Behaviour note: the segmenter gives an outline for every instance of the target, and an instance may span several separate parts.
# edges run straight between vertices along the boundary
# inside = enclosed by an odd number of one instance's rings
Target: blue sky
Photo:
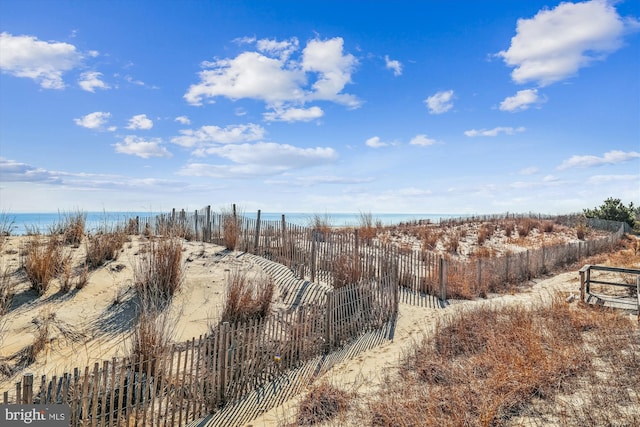
[[[640,204],[640,4],[636,1],[418,1],[61,1],[1,0],[0,11],[0,208],[6,212],[48,212],[62,210],[151,211],[237,204],[244,210],[269,212],[480,213],[525,212],[568,213],[599,205],[609,196]]]

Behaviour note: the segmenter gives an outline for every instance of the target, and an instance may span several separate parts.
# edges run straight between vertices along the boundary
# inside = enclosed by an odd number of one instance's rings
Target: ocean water
[[[63,212],[59,213],[0,213],[0,231],[8,231],[12,235],[22,235],[34,232],[46,233],[50,232],[51,228],[59,224],[64,223],[64,219],[76,212]],[[328,213],[320,214],[308,213],[277,213],[261,212],[261,220],[280,221],[283,214],[287,223],[305,226],[312,225],[314,217],[318,216],[332,226],[339,227],[355,226],[360,224],[361,213]],[[81,212],[86,214],[85,230],[91,232],[125,222],[129,218],[154,216],[167,212]],[[379,222],[384,225],[395,225],[400,223],[427,220],[436,223],[443,219],[460,217],[465,215],[454,214],[402,213],[387,213],[379,214],[371,213],[374,224]],[[255,219],[258,212],[243,212],[242,216]]]

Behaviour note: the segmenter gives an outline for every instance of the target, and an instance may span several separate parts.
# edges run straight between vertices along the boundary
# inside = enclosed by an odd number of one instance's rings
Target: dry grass
[[[539,224],[538,221],[528,217],[518,218],[517,224],[517,228],[519,237],[522,238],[526,237],[530,234],[533,229],[539,228]]]
[[[369,211],[369,213],[360,212],[359,217],[359,224],[356,229],[360,238],[364,243],[370,243],[375,236],[377,235],[378,229],[374,223],[373,215]]]
[[[11,269],[8,265],[3,265],[0,269],[0,316],[5,315],[8,311],[10,307],[14,297],[15,293],[15,288],[16,284],[13,280],[12,276],[13,276]]]
[[[575,229],[577,238],[581,240],[584,240],[588,233],[588,227],[585,222],[581,221],[576,224]]]
[[[86,244],[86,262],[89,267],[93,269],[98,268],[108,261],[116,260],[127,238],[127,237],[123,232],[117,231],[112,232],[101,233],[88,237]]]
[[[32,288],[40,295],[44,294],[48,288],[50,283],[59,273],[63,264],[63,259],[60,242],[54,235],[47,239],[37,235],[31,237],[27,244],[26,250],[22,260],[22,264]]]
[[[225,247],[231,251],[235,250],[238,246],[240,239],[241,226],[240,225],[240,217],[237,213],[234,206],[233,211],[222,210],[222,239]]]
[[[63,243],[78,247],[81,243],[85,233],[85,227],[87,214],[81,211],[75,212],[67,212],[60,215],[59,221],[50,227],[50,235],[58,235],[62,236]]]
[[[50,340],[51,328],[52,324],[55,320],[55,313],[48,309],[46,309],[41,311],[38,317],[33,320],[36,325],[36,332],[34,340],[24,351],[24,363],[27,365],[31,364],[36,361],[38,356],[46,347]]]
[[[640,334],[637,327],[627,317],[597,308],[583,307],[575,309],[558,298],[549,306],[540,305],[529,311],[521,307],[485,308],[458,313],[437,326],[435,334],[417,344],[401,363],[398,377],[389,377],[375,398],[369,402],[365,423],[376,426],[483,426],[523,424],[522,418],[531,417],[533,424],[551,416],[562,419],[562,425],[611,425],[612,420],[621,425],[637,425],[640,415],[638,410],[625,415],[624,407],[640,407]],[[601,369],[613,370],[604,382],[608,393],[602,393]],[[548,417],[540,419],[541,411]]]
[[[363,273],[358,261],[353,255],[344,254],[335,259],[332,266],[333,270],[333,287],[337,289],[353,284],[358,283],[362,278]]]
[[[227,291],[223,310],[220,323],[228,322],[233,324],[237,323],[266,318],[270,313],[275,289],[275,284],[271,278],[261,276],[254,279],[249,278],[247,274],[239,270],[235,270],[229,273],[227,284]]]
[[[340,389],[326,381],[323,381],[312,388],[298,406],[298,411],[295,425],[300,426],[310,426],[333,420],[337,416],[346,412],[355,396],[354,394]]]
[[[157,360],[169,351],[176,329],[177,322],[175,318],[172,318],[167,310],[162,310],[152,302],[153,298],[141,298],[141,303],[137,322],[133,330],[131,337],[131,344],[130,355],[135,357],[137,362],[142,364],[141,371],[154,373]]]
[[[178,239],[165,236],[149,242],[144,252],[140,256],[134,268],[134,284],[139,295],[145,299],[151,299],[161,305],[169,301],[181,287],[184,279],[184,272],[182,260],[182,244]]]

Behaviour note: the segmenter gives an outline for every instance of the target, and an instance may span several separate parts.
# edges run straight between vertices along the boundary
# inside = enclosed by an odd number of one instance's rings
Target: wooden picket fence
[[[43,375],[37,388],[31,373],[16,384],[15,394],[4,392],[3,403],[66,404],[70,406],[70,426],[180,426],[217,411],[290,372],[312,362],[315,367],[307,370],[307,376],[316,375],[330,366],[317,360],[332,360],[330,355],[367,332],[382,329],[394,320],[399,307],[394,280],[390,277],[367,280],[324,292],[306,291],[315,284],[307,283],[303,290],[314,297],[300,304],[297,298],[288,307],[265,318],[235,324],[221,323],[210,333],[180,344],[174,344],[169,350],[143,358],[130,357],[110,360],[50,378]]]
[[[225,245],[225,236],[231,225],[236,229],[235,249],[248,252],[285,265],[297,274],[312,281],[333,285],[336,279],[336,266],[351,263],[357,279],[386,276],[392,269],[400,291],[400,300],[405,303],[433,307],[442,307],[449,298],[471,298],[505,290],[514,285],[545,274],[555,268],[577,262],[586,257],[612,248],[628,230],[628,224],[573,215],[552,216],[546,215],[487,215],[442,220],[444,225],[455,225],[471,221],[495,221],[531,217],[541,220],[550,220],[574,227],[580,220],[591,227],[611,231],[609,236],[567,244],[558,244],[497,257],[468,260],[461,260],[426,250],[408,250],[392,243],[383,243],[377,240],[362,238],[358,229],[320,229],[288,223],[283,214],[280,221],[262,220],[260,210],[255,219],[238,214],[234,207],[227,213],[216,213],[208,206],[192,213],[174,210],[168,214],[138,220],[137,227],[140,232],[146,227],[157,233],[167,230],[177,230],[185,234],[187,238]]]

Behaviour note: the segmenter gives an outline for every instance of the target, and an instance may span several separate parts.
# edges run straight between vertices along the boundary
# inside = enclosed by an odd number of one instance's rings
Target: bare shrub
[[[246,273],[239,270],[233,270],[228,277],[225,303],[220,322],[238,323],[247,321],[253,319],[261,319],[265,318],[269,315],[275,290],[275,285],[271,278],[261,276],[251,280]]]
[[[86,244],[86,263],[90,268],[95,269],[103,265],[108,261],[116,260],[126,240],[126,236],[123,232],[115,231],[116,232],[99,233],[93,236],[90,236]]]
[[[153,299],[160,303],[168,302],[181,287],[184,280],[182,258],[182,244],[178,239],[164,236],[148,243],[146,251],[139,258],[134,268],[134,285],[140,296]]]
[[[49,239],[43,239],[38,236],[33,236],[27,243],[26,253],[23,257],[22,264],[32,288],[40,295],[45,293],[50,283],[57,275],[62,264],[62,253],[60,244],[56,237],[51,235]]]
[[[324,380],[312,388],[298,406],[297,425],[302,426],[309,426],[318,424],[329,421],[333,419],[340,414],[345,412],[349,407],[354,395],[346,391],[340,389]]]

